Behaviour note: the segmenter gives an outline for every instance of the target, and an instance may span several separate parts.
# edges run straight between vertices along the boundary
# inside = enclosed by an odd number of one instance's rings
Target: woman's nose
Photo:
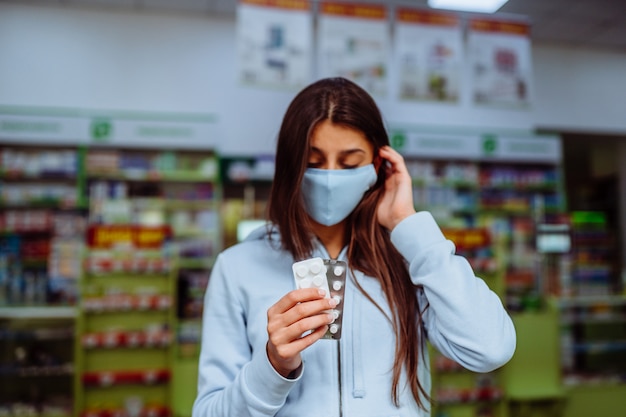
[[[322,169],[333,170],[340,169],[340,165],[339,165],[338,161],[328,160],[323,164]]]

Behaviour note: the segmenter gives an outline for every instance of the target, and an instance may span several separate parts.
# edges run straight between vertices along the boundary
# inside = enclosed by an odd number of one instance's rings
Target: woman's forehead
[[[352,149],[372,150],[373,146],[367,139],[364,133],[356,129],[342,125],[333,124],[329,121],[324,121],[315,128],[311,137],[310,143],[311,149],[323,152],[339,152]]]

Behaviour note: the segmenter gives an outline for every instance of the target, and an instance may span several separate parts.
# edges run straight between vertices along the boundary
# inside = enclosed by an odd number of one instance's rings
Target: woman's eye
[[[319,168],[321,166],[321,162],[308,162],[307,165],[308,168]]]
[[[354,169],[358,167],[358,164],[343,164],[343,169]]]

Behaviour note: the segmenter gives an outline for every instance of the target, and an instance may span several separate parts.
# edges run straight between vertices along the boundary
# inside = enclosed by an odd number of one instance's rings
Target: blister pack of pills
[[[347,268],[346,262],[335,260],[324,259],[317,257],[294,263],[292,268],[296,286],[296,288],[316,288],[323,289],[326,293],[327,298],[334,298],[337,302],[336,308],[327,312],[334,314],[334,321],[328,325],[330,326],[323,338],[339,340],[341,338],[344,297]]]

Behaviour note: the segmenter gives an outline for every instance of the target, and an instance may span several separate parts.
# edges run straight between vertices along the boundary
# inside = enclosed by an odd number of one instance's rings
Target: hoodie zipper
[[[337,342],[337,354],[338,388],[338,417],[343,417],[343,412],[342,389],[342,378],[341,355],[341,347],[339,339]],[[345,255],[346,248],[344,247],[336,258],[331,258],[326,248],[322,245],[320,240],[320,248],[324,258],[329,259],[337,260],[343,256],[341,255]]]
[[[338,361],[337,359],[338,369],[338,399],[339,413],[339,417],[343,417],[342,391],[342,387],[341,356],[341,346],[339,341],[337,341],[337,355]]]

